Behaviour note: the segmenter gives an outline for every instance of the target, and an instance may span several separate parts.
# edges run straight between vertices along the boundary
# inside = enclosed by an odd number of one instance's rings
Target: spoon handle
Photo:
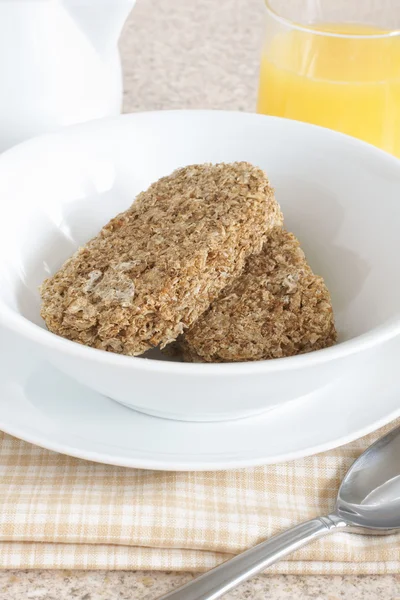
[[[250,549],[204,574],[180,588],[164,596],[158,600],[216,600],[232,589],[284,557],[309,543],[334,531],[336,527],[341,525],[338,519],[332,516],[313,519],[294,527]]]

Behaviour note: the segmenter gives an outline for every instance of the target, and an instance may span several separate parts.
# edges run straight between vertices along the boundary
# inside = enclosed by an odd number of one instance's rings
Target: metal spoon
[[[347,473],[339,489],[335,508],[332,514],[311,520],[297,526],[262,543],[215,568],[175,591],[164,596],[159,600],[216,600],[232,589],[292,552],[317,539],[339,530],[345,530],[352,533],[379,534],[393,533],[400,529],[400,426],[369,447],[355,462]]]

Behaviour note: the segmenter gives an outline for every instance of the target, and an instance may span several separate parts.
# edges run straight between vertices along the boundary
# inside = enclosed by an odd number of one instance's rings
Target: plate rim
[[[400,408],[371,424],[339,438],[304,449],[281,454],[276,457],[264,458],[263,457],[237,460],[230,462],[223,461],[204,464],[191,464],[183,461],[171,464],[160,463],[158,459],[143,459],[119,457],[112,458],[108,455],[92,451],[82,451],[56,443],[40,441],[35,436],[22,433],[16,428],[5,426],[0,417],[0,430],[16,438],[44,449],[71,457],[107,465],[144,470],[190,472],[222,471],[273,465],[313,456],[343,446],[369,434],[392,422],[400,416]]]

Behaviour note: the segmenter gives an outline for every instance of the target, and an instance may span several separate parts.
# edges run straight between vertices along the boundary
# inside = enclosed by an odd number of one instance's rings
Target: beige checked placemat
[[[331,511],[339,483],[352,461],[373,441],[400,421],[374,434],[333,451],[283,464],[225,472],[185,473],[146,471],[109,466],[76,459],[39,448],[0,432],[0,568],[137,569],[162,570],[204,570],[290,526]],[[361,536],[339,533],[306,547],[285,561],[270,568],[270,573],[311,574],[384,574],[400,572],[400,536]]]

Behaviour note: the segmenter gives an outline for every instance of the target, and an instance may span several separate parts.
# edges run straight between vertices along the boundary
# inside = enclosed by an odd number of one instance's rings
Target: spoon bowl
[[[400,528],[400,428],[396,428],[371,446],[357,459],[347,473],[340,487],[334,514],[345,521],[349,526],[365,528],[376,533],[382,533]]]

